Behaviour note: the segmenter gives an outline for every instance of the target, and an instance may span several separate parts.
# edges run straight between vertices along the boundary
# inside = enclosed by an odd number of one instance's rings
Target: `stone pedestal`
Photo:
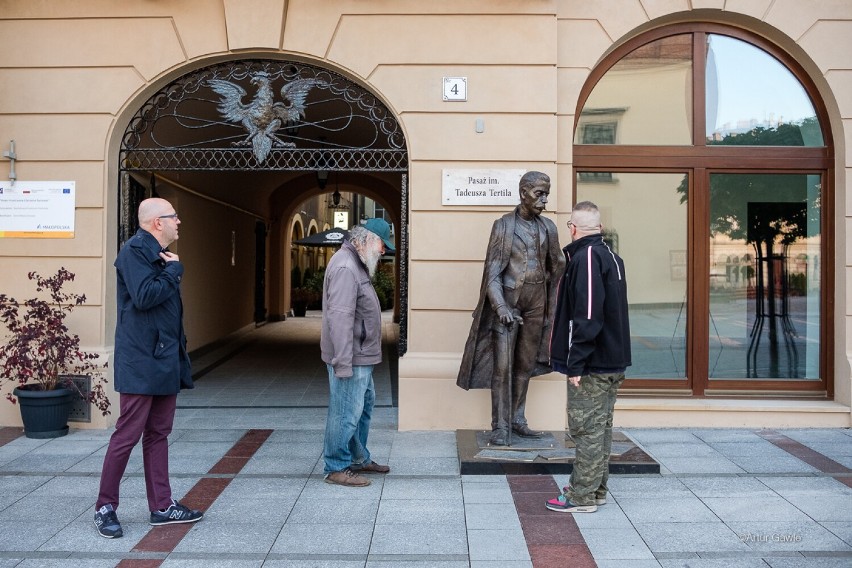
[[[461,475],[487,475],[504,474],[519,475],[542,474],[567,474],[572,471],[575,454],[573,441],[563,432],[547,432],[540,438],[524,438],[512,435],[511,446],[489,446],[491,431],[457,430],[456,435]],[[639,447],[625,434],[618,430],[614,430],[610,464],[610,474],[659,474],[660,470],[659,464]]]

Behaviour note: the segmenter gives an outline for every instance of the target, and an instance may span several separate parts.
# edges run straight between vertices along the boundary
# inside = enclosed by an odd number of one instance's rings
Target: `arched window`
[[[823,105],[812,82],[793,58],[762,38],[739,29],[713,24],[683,24],[652,31],[617,48],[591,75],[581,94],[574,132],[575,202],[589,200],[600,206],[604,228],[619,232],[619,254],[626,260],[634,357],[625,389],[658,389],[696,396],[735,394],[831,394],[831,314],[826,308],[832,276],[829,261],[816,270],[798,260],[832,253],[832,142]],[[729,259],[737,259],[741,279],[731,278]]]

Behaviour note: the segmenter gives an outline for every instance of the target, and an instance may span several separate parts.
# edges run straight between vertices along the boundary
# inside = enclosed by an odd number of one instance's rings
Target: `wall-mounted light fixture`
[[[326,202],[328,209],[339,210],[344,210],[349,209],[349,205],[345,204],[341,204],[342,195],[339,191],[338,181],[339,177],[339,171],[335,178],[335,189],[331,196],[330,200]]]
[[[10,151],[3,151],[3,157],[10,159],[10,165],[9,180],[13,186],[17,178],[15,168],[15,164],[17,157],[15,151],[15,141],[10,139]]]

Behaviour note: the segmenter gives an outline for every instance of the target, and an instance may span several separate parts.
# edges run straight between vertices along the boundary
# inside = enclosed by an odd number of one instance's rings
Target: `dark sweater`
[[[552,330],[550,348],[551,364],[555,370],[570,376],[579,376],[588,373],[590,369],[600,372],[622,370],[631,365],[631,354],[627,291],[624,263],[603,240],[601,234],[586,236],[571,243],[563,249],[569,263],[559,285],[557,304]]]

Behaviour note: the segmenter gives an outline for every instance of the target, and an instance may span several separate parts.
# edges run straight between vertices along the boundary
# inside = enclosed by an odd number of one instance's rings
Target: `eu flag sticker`
[[[62,194],[70,194],[71,191],[70,188],[63,188],[62,192],[64,193]]]

